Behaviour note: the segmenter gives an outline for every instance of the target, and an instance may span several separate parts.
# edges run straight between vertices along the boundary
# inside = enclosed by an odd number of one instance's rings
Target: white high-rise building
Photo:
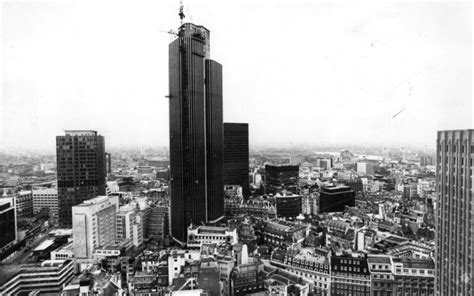
[[[58,216],[58,193],[56,188],[45,188],[43,189],[37,189],[32,191],[33,199],[33,212],[37,213],[43,208],[48,208],[53,215],[56,219]]]
[[[80,204],[72,207],[73,231],[73,237],[74,255],[76,259],[92,259],[94,250],[100,247],[114,244],[116,240],[116,217],[119,205],[119,200],[118,196],[99,196],[95,198],[87,200]]]
[[[130,239],[134,246],[140,246],[143,242],[143,225],[139,214],[132,205],[126,205],[122,206],[117,214],[116,220],[117,224],[117,239]]]
[[[372,175],[375,173],[374,164],[370,162],[358,162],[357,165],[357,173],[360,175]]]

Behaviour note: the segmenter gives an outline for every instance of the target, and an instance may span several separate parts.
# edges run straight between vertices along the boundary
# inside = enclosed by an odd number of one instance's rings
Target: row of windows
[[[460,152],[463,153],[468,152],[466,151],[467,145],[467,143],[462,144],[464,145],[457,144],[451,145],[450,141],[449,143],[443,145],[439,144],[437,146],[438,151],[442,151],[441,150],[443,147],[445,152],[449,152],[451,149],[451,152],[458,152],[459,147],[459,145],[461,149]],[[470,145],[470,152],[473,153],[474,153],[474,145]],[[452,149],[449,148],[452,146]]]

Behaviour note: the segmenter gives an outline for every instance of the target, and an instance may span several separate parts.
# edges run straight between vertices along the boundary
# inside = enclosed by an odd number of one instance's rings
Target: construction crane
[[[169,29],[171,30],[160,30],[160,32],[166,33],[174,36],[178,36],[178,33],[176,31]]]
[[[179,10],[180,24],[183,25],[183,21],[185,17],[184,10],[184,6],[182,2],[182,0],[180,0],[180,8]],[[160,31],[171,35],[175,37],[177,37],[179,36],[178,32],[174,31],[170,29],[171,30],[166,31],[164,30],[160,30]],[[174,97],[170,94],[168,95],[166,95],[165,98],[167,98],[171,99]]]
[[[185,17],[184,10],[184,6],[182,2],[182,0],[180,0],[180,3],[179,14],[181,26],[183,23],[183,21]],[[160,31],[171,35],[176,37],[179,36],[178,32],[170,29],[171,30],[160,30]]]
[[[184,11],[184,7],[182,1],[183,0],[180,0],[180,5],[179,14],[181,26],[183,24],[183,20],[185,17]]]

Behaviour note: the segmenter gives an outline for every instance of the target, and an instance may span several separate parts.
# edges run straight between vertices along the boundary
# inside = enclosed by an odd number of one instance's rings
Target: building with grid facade
[[[73,246],[74,254],[76,259],[91,259],[94,251],[98,248],[115,244],[117,236],[116,222],[117,218],[117,212],[119,208],[119,200],[118,196],[99,196],[92,199],[86,200],[80,204],[72,207],[73,217]]]
[[[242,187],[242,192],[244,197],[248,197],[250,194],[249,179],[249,148],[248,123],[225,123],[224,125],[224,185],[237,185]]]
[[[41,211],[41,209],[45,208],[49,209],[50,213],[51,213],[53,218],[57,218],[58,214],[58,194],[56,188],[45,188],[43,189],[37,189],[32,191],[33,199],[33,213],[37,213]]]
[[[474,295],[474,212],[473,187],[474,130],[453,130],[451,131],[439,131],[437,135],[437,192],[436,237],[436,290],[439,295]]]
[[[106,162],[104,138],[95,131],[85,130],[70,130],[65,132],[65,136],[56,136],[57,170],[58,188],[59,226],[67,228],[71,228],[72,224],[72,206],[82,203],[83,201],[97,196],[106,194]]]

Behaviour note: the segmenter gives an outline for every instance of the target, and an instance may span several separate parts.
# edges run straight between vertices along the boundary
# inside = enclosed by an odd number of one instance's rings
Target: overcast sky
[[[307,1],[196,1],[184,0],[186,19],[211,30],[211,58],[223,64],[224,98],[224,121],[249,123],[251,145],[291,143],[406,145],[434,145],[437,130],[473,128],[472,77],[472,11],[470,3],[390,2],[383,3],[362,1],[354,3]],[[7,1],[2,4],[2,95],[0,103],[0,147],[22,146],[30,148],[54,148],[56,135],[62,134],[64,129],[95,129],[105,136],[106,146],[168,145],[168,78],[168,46],[172,36],[162,32],[179,27],[179,1]]]

